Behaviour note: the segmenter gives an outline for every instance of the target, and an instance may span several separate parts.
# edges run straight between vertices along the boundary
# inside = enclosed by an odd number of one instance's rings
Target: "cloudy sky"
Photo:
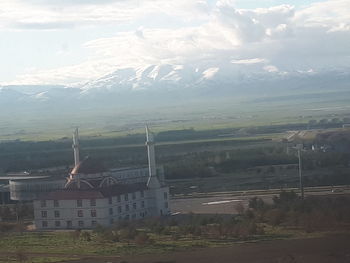
[[[142,67],[152,64],[205,64],[214,61],[219,66],[223,61],[268,73],[306,72],[311,73],[333,70],[348,71],[350,67],[350,0],[344,0],[231,0],[71,0],[0,0],[0,85],[17,84],[55,84],[74,85],[98,78],[119,68],[132,67]]]

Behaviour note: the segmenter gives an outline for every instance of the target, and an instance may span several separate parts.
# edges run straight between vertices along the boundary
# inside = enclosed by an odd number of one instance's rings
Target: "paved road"
[[[279,194],[280,190],[276,189],[271,190],[262,190],[240,191],[227,192],[205,193],[197,193],[190,196],[181,196],[176,197],[171,200],[171,209],[173,213],[199,213],[230,214],[237,213],[237,209],[240,209],[242,206],[246,208],[248,205],[250,199],[255,196],[262,198],[266,203],[271,203],[273,197]],[[305,196],[316,195],[337,195],[350,194],[350,186],[337,186],[335,187],[327,186],[325,187],[313,187],[305,188]],[[297,189],[284,189],[287,190],[293,190],[297,192]]]

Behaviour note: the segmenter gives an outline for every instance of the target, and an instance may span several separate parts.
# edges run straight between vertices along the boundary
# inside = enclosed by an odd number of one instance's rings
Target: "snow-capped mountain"
[[[83,93],[87,93],[91,90],[101,89],[105,89],[116,92],[136,90],[134,91],[141,90],[163,88],[165,89],[190,86],[192,85],[201,78],[201,74],[198,70],[180,65],[174,65],[164,64],[162,65],[150,65],[138,68],[129,68],[119,69],[114,72],[96,80],[88,83],[82,86]]]
[[[51,86],[12,86],[0,87],[0,109],[8,109],[39,108],[44,105],[46,108],[69,109],[73,104],[75,108],[100,107],[108,107],[108,105],[140,105],[144,101],[151,102],[155,105],[163,103],[175,103],[179,100],[186,101],[203,98],[210,99],[222,97],[228,98],[270,96],[318,92],[322,89],[329,89],[329,91],[340,89],[348,90],[350,77],[349,73],[331,71],[327,72],[302,71],[288,72],[282,72],[271,66],[265,67],[259,63],[244,65],[229,62],[221,65],[210,63],[192,66],[164,64],[147,66],[135,68],[122,68],[95,80],[86,83],[77,87]]]

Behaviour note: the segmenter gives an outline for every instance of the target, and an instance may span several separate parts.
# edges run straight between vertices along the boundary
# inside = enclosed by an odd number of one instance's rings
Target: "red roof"
[[[101,192],[94,190],[72,190],[64,189],[66,190],[61,190],[45,193],[39,196],[39,199],[44,200],[67,200],[86,199],[100,199],[105,197],[101,194]]]
[[[94,189],[89,190],[75,189],[64,189],[56,191],[41,194],[38,199],[43,200],[66,200],[89,199],[100,199],[115,196],[122,194],[145,190],[147,189],[146,183],[137,183],[135,184],[119,184],[113,185],[109,187]]]

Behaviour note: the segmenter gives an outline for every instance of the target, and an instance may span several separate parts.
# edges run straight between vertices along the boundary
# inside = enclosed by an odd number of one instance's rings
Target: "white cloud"
[[[340,24],[344,23],[348,25],[350,24],[350,2],[347,0],[329,0],[324,2],[315,3],[304,9],[297,12],[294,21],[298,26],[315,27],[322,27],[331,28]]]
[[[236,60],[232,60],[231,63],[236,64],[249,64],[266,63],[267,61],[268,60],[261,58],[254,58],[252,59],[244,59]]]
[[[331,0],[314,4],[302,9],[296,9],[290,5],[284,5],[268,8],[250,9],[238,9],[229,1],[219,1],[213,8],[205,1],[180,0],[176,1],[159,0],[139,1],[105,1],[99,4],[81,4],[77,9],[77,2],[65,1],[57,10],[47,0],[45,5],[38,7],[32,4],[24,4],[24,0],[6,0],[0,4],[0,10],[12,11],[0,13],[0,26],[27,28],[53,28],[95,24],[113,23],[120,21],[130,21],[149,15],[159,13],[184,21],[193,20],[193,23],[185,23],[176,27],[163,24],[156,28],[145,25],[126,32],[119,32],[113,37],[100,38],[87,42],[82,48],[89,50],[91,55],[84,63],[47,70],[37,70],[18,77],[16,82],[27,83],[73,83],[90,80],[120,68],[131,67],[141,67],[146,65],[167,63],[180,64],[188,64],[198,67],[212,69],[207,72],[207,76],[214,76],[217,71],[212,70],[226,63],[239,65],[249,65],[250,70],[260,70],[267,73],[294,71],[306,71],[311,68],[318,72],[330,67],[341,69],[350,65],[350,54],[348,46],[350,42],[350,4],[349,0]],[[190,16],[194,9],[196,14]],[[25,8],[29,13],[24,14]],[[21,19],[14,19],[16,15]]]
[[[105,63],[100,64],[97,62],[87,62],[79,65],[67,66],[59,68],[51,69],[28,69],[26,73],[18,76],[15,81],[4,83],[4,85],[24,85],[47,84],[53,84],[68,85],[68,86],[86,82],[86,81],[91,79],[95,79],[106,73],[111,68]]]
[[[219,68],[210,68],[206,70],[203,73],[203,78],[207,79],[211,79],[216,75],[219,70]]]
[[[86,0],[60,0],[2,0],[0,3],[0,29],[5,30],[15,29],[20,30],[48,30],[68,28],[75,28],[83,26],[103,26],[107,24],[117,24],[121,22],[128,22],[155,14],[165,14],[171,16],[177,16],[187,20],[205,13],[205,2],[194,0],[179,0],[175,1],[157,0],[149,0],[145,1],[135,0]]]
[[[264,70],[271,73],[276,72],[278,72],[279,71],[277,67],[273,65],[267,65],[263,67]]]

